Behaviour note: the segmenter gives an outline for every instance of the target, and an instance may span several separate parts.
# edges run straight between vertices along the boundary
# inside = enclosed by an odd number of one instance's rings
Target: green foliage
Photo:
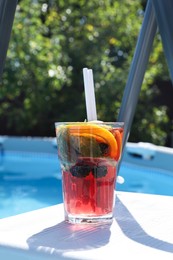
[[[54,136],[54,121],[83,121],[86,117],[82,68],[88,67],[93,69],[96,92],[97,111],[99,119],[110,121],[115,121],[120,107],[124,89],[138,36],[143,19],[143,10],[140,1],[122,0],[96,0],[90,1],[78,0],[21,0],[18,5],[15,18],[1,89],[0,98],[1,103],[0,112],[0,134]],[[163,77],[167,80],[168,74],[165,68],[161,42],[158,35],[155,42],[153,51],[143,85],[130,139],[134,141],[146,141],[161,144],[165,144],[167,120],[166,109],[152,106],[152,99],[156,89],[154,83],[157,77]]]

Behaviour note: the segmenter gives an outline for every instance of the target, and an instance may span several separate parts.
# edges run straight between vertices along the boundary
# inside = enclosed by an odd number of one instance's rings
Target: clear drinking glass
[[[57,122],[55,123],[58,151],[58,156],[60,161],[62,173],[63,194],[65,215],[65,220],[71,223],[95,223],[104,222],[108,223],[112,221],[115,196],[116,166],[121,157],[122,143],[124,124],[123,122]]]

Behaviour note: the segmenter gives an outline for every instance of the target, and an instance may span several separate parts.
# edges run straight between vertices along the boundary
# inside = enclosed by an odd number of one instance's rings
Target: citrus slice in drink
[[[116,160],[118,161],[120,157],[121,153],[122,145],[122,135],[119,130],[115,130],[114,134],[115,140],[116,138],[118,148],[117,151]]]
[[[94,139],[97,143],[98,145],[102,144],[103,146],[104,144],[108,147],[107,152],[108,153],[103,155],[111,158],[116,159],[118,154],[119,154],[119,150],[118,147],[117,142],[113,134],[106,128],[93,124],[84,125],[80,124],[82,125],[68,125],[69,134],[70,138],[73,137],[79,138]]]

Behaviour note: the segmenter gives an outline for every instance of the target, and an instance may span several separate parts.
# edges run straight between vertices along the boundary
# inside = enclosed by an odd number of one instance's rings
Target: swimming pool
[[[6,152],[0,162],[0,218],[18,214],[52,205],[62,202],[62,198],[61,179],[59,166],[58,161],[55,155],[41,155],[33,153],[11,152]]]
[[[61,175],[59,162],[57,156],[56,147],[54,147],[54,142],[47,140],[34,140],[26,140],[28,141],[23,140],[9,139],[4,146],[4,150],[1,149],[0,158],[0,218],[3,218],[46,207],[57,204],[62,202],[62,198]],[[116,189],[121,191],[146,193],[168,195],[173,195],[173,173],[169,168],[158,165],[160,161],[159,152],[156,157],[156,151],[150,148],[147,153],[147,148],[141,150],[139,146],[134,147],[129,144],[126,149],[121,165],[119,173],[126,181],[122,184],[117,183]],[[172,152],[168,156],[170,161],[172,158]],[[162,160],[164,157],[162,153]]]

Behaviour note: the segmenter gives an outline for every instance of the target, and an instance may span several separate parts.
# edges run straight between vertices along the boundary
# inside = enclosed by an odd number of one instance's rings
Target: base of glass
[[[106,214],[108,215],[94,217],[92,216],[86,216],[80,215],[82,216],[76,215],[78,216],[74,215],[69,215],[71,214],[67,215],[66,214],[65,221],[69,222],[67,223],[76,224],[108,224],[112,223],[113,219],[113,218],[112,214]]]

